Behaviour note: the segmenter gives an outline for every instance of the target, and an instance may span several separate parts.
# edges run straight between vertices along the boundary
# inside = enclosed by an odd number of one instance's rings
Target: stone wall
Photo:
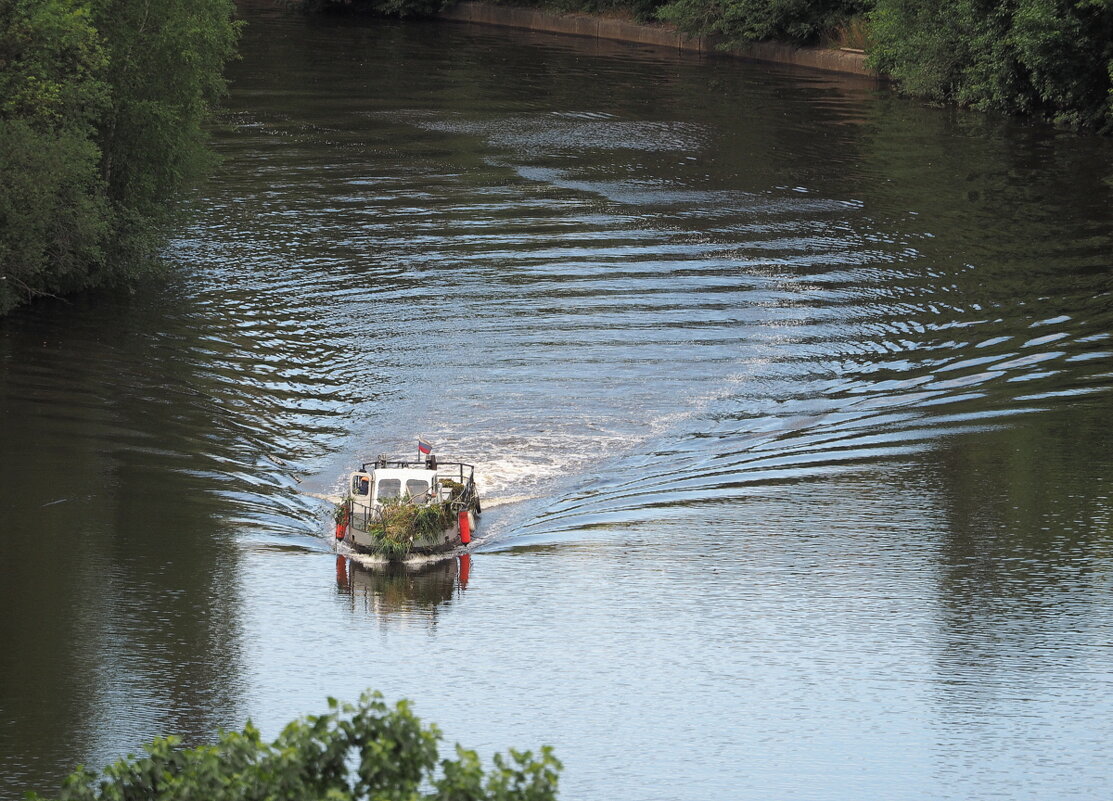
[[[532,8],[498,5],[477,0],[465,0],[440,13],[441,19],[621,41],[672,48],[679,50],[731,56],[875,78],[880,77],[866,66],[864,54],[858,51],[801,47],[781,43],[759,42],[725,51],[715,47],[715,40],[705,37],[691,37],[666,24],[638,23],[618,18],[584,14],[565,14]]]

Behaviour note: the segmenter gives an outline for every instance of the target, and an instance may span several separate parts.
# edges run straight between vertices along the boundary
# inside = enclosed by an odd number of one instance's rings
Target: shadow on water
[[[228,456],[207,398],[198,394],[198,366],[182,354],[192,345],[188,316],[174,321],[169,308],[183,309],[170,291],[148,290],[132,298],[97,293],[62,304],[41,303],[0,322],[0,419],[4,420],[0,484],[4,557],[0,564],[5,609],[0,618],[0,707],[7,725],[0,727],[0,796],[14,797],[31,787],[47,791],[42,779],[67,773],[80,759],[99,764],[136,745],[136,732],[176,732],[192,743],[209,739],[216,728],[237,721],[240,665],[237,559],[219,483],[205,467]]]

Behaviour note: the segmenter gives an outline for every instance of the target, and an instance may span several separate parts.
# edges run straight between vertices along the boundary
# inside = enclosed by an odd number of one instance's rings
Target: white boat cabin
[[[447,487],[442,487],[436,470],[425,467],[378,467],[367,472],[356,472],[351,474],[350,489],[353,500],[358,504],[365,507],[375,507],[386,501],[399,500],[421,504],[439,496],[441,500],[447,500],[451,490]]]

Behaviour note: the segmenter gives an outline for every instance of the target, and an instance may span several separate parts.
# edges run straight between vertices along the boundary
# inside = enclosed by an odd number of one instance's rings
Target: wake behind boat
[[[336,517],[336,537],[357,552],[377,555],[393,560],[402,559],[412,554],[425,555],[449,552],[470,542],[478,524],[481,511],[472,465],[459,462],[439,462],[427,441],[418,439],[419,460],[412,461],[381,456],[350,475],[347,495],[338,506]]]

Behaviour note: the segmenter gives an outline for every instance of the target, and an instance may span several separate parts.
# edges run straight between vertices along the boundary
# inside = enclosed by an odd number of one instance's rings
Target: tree
[[[151,264],[181,191],[212,165],[202,123],[224,91],[223,66],[233,55],[238,31],[232,0],[0,0],[0,314],[35,295],[60,293],[135,277]]]
[[[546,746],[535,759],[531,752],[510,751],[509,758],[496,754],[493,769],[485,772],[475,752],[456,746],[456,758],[438,761],[439,729],[423,726],[404,700],[390,709],[378,693],[364,694],[356,707],[329,700],[329,713],[291,722],[273,743],[262,742],[259,732],[249,722],[241,732],[222,732],[214,745],[183,749],[176,737],[158,738],[145,747],[146,756],[123,758],[107,768],[102,778],[80,766],[65,782],[57,801],[271,801],[278,799],[297,801],[420,801],[554,801],[561,764]],[[29,801],[45,801],[32,794]]]
[[[29,295],[73,290],[89,284],[91,274],[103,262],[103,243],[108,231],[107,208],[99,189],[98,161],[100,153],[93,141],[97,116],[106,106],[106,86],[99,76],[105,65],[105,56],[87,8],[72,0],[0,0],[0,315]]]
[[[825,33],[863,11],[867,6],[869,0],[671,0],[659,8],[658,15],[661,19],[675,23],[682,30],[695,35],[721,35],[725,45],[736,45],[751,41],[777,39],[801,43],[813,42]]]
[[[234,55],[239,25],[232,20],[235,11],[231,0],[92,0],[95,19],[107,53],[106,83],[112,88],[109,107],[99,123],[97,141],[102,153],[100,164],[107,197],[112,206],[114,234],[110,256],[112,263],[133,271],[151,254],[161,240],[164,224],[172,218],[173,202],[182,190],[206,172],[214,162],[202,124],[225,90],[223,66]]]
[[[870,56],[873,66],[897,79],[909,93],[940,101],[951,100],[985,110],[1041,114],[1062,123],[1113,132],[1113,0],[877,0],[871,16],[874,47]]]

